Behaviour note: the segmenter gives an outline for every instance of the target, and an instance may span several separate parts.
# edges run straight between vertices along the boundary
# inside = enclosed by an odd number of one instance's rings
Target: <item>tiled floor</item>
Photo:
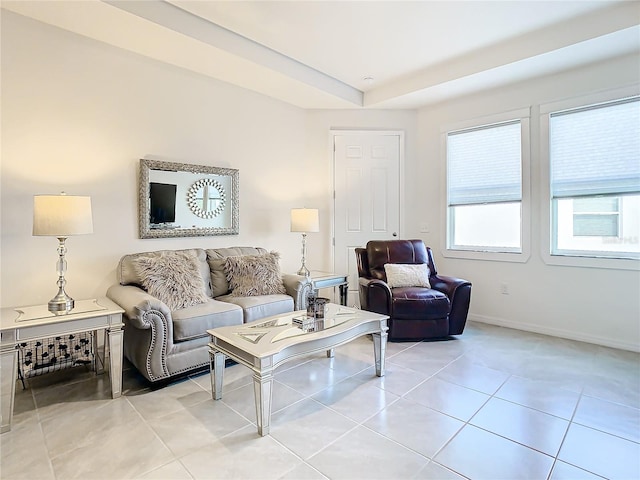
[[[5,479],[215,479],[517,479],[640,479],[640,355],[633,353],[470,322],[463,336],[443,342],[389,343],[386,375],[380,379],[374,374],[372,342],[367,336],[337,349],[333,360],[318,354],[281,366],[275,376],[271,436],[259,437],[256,432],[252,380],[245,366],[227,367],[222,401],[211,400],[209,374],[197,375],[152,392],[132,369],[125,371],[125,396],[111,400],[108,376],[96,377],[89,372],[67,372],[34,378],[27,391],[18,386],[13,430],[0,436],[0,478]]]

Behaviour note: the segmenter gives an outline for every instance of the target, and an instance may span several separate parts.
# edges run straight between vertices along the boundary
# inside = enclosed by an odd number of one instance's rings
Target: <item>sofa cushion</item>
[[[134,268],[143,286],[148,293],[163,302],[171,311],[207,302],[208,297],[205,292],[205,285],[202,278],[199,274],[198,261],[194,254],[189,252],[173,252],[165,251],[158,255],[148,256],[140,256],[133,261]]]
[[[228,257],[225,262],[225,269],[232,295],[240,297],[277,294],[285,294],[286,292],[280,271],[279,262],[280,255],[276,252],[260,255],[248,255]]]
[[[220,296],[218,300],[236,305],[242,308],[244,316],[244,323],[261,319],[269,316],[292,312],[294,309],[294,303],[293,298],[288,295],[278,295],[267,295],[247,297],[239,297],[231,295]]]
[[[258,247],[227,247],[229,248],[206,249],[206,258],[208,263],[209,269],[210,280],[213,298],[228,294],[230,290],[228,282],[226,278],[225,265],[225,259],[230,256],[251,255],[259,255],[268,253],[266,249]]]
[[[204,282],[206,295],[210,297],[212,296],[210,281],[210,270],[206,261],[207,257],[205,250],[198,248],[194,249],[172,250],[162,250],[150,252],[145,252],[125,255],[120,260],[117,271],[118,282],[122,285],[133,285],[142,286],[142,280],[138,274],[134,266],[134,262],[137,258],[144,257],[154,257],[160,255],[164,252],[187,252],[195,255],[198,263],[198,271]]]
[[[385,264],[384,267],[388,285],[390,288],[403,287],[409,287],[413,286],[430,288],[431,286],[429,282],[430,271],[427,264]]]
[[[179,342],[207,336],[206,330],[223,326],[243,324],[243,311],[239,306],[229,303],[221,302],[213,299],[209,299],[206,303],[193,306],[172,312],[174,341]]]

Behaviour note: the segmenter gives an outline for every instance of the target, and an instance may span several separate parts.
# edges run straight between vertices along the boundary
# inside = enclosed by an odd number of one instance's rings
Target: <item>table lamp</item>
[[[312,232],[319,232],[319,216],[318,209],[298,208],[294,209],[291,209],[291,232],[302,232],[302,264],[297,274],[308,277],[310,273],[306,265],[306,234]]]
[[[58,251],[59,258],[57,264],[58,282],[57,280],[58,294],[48,302],[48,310],[54,313],[67,313],[74,308],[74,300],[65,292],[66,252],[65,240],[70,236],[93,233],[93,229],[91,205],[91,198],[87,196],[77,196],[67,195],[63,192],[59,195],[34,195],[33,236],[56,236],[59,242]]]

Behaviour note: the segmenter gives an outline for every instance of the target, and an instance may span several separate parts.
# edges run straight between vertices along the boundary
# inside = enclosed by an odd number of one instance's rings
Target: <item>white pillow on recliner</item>
[[[430,270],[427,264],[389,264],[384,265],[387,281],[390,288],[403,287],[422,287],[431,288],[430,282],[429,282]]]

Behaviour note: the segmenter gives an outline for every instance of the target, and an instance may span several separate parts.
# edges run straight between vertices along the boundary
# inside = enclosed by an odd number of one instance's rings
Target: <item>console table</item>
[[[340,305],[347,306],[348,281],[348,277],[347,275],[317,271],[311,271],[309,277],[310,284],[312,290],[316,291],[320,289],[334,287],[338,286],[340,294]],[[306,309],[306,303],[305,305],[296,309]]]
[[[5,308],[0,311],[0,434],[11,430],[18,363],[18,351],[15,346],[19,343],[50,337],[102,330],[107,333],[100,357],[99,348],[94,348],[96,373],[102,373],[104,369],[105,354],[104,350],[108,342],[110,364],[109,369],[112,395],[113,399],[121,396],[122,386],[122,366],[123,350],[122,309],[110,300],[105,298],[96,300],[81,300],[75,302],[75,308],[70,312],[53,313],[48,311],[47,305],[42,305],[13,308]],[[94,343],[98,337],[94,334]]]

